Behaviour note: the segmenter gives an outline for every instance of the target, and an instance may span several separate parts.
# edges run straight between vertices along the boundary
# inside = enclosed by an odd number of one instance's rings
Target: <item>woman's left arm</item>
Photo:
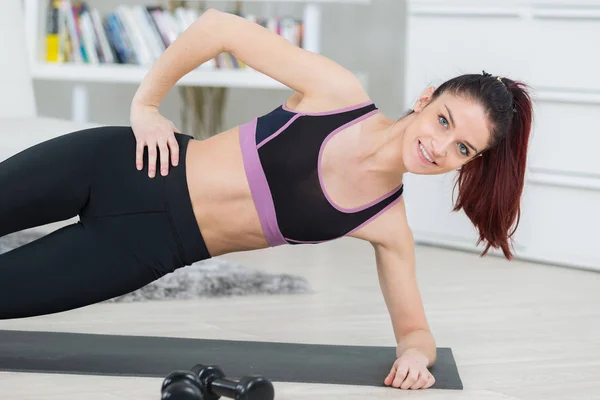
[[[417,283],[415,268],[414,240],[407,226],[402,232],[385,235],[385,239],[372,243],[374,247],[378,274],[381,289],[390,315],[397,344],[396,360],[385,380],[385,384],[404,389],[417,389],[430,387],[436,381],[427,368],[436,362],[436,343],[430,330],[425,314],[421,296]]]
[[[403,243],[395,246],[386,244],[374,244],[378,276],[383,296],[391,318],[395,336],[398,345],[397,356],[399,356],[405,351],[412,348],[420,350],[429,360],[428,367],[434,364],[436,356],[436,350],[435,343],[426,318],[415,272],[414,252],[412,248],[412,240],[404,237]]]

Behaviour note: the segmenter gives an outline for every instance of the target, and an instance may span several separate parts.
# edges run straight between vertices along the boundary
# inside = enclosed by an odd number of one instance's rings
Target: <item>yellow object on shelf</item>
[[[59,34],[59,18],[60,0],[49,0],[48,7],[48,11],[46,25],[46,61],[51,62],[59,62],[59,49],[60,45]]]

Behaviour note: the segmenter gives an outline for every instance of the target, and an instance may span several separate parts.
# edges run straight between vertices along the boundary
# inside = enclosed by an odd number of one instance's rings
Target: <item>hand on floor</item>
[[[384,384],[390,386],[402,389],[425,389],[431,387],[436,380],[427,368],[428,360],[419,350],[408,349],[395,361],[388,376],[384,379]]]

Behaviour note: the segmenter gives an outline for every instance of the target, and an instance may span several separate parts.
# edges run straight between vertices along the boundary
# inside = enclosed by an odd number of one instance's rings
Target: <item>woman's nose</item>
[[[448,149],[452,142],[453,141],[449,138],[445,137],[446,138],[434,138],[432,141],[432,151],[434,156],[438,157],[442,157],[446,156]]]

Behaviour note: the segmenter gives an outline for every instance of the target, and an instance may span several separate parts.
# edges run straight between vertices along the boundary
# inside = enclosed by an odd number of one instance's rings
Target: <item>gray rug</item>
[[[109,302],[132,302],[162,300],[193,299],[211,297],[238,296],[257,294],[266,294],[270,295],[308,293],[313,291],[306,279],[301,277],[287,274],[270,274],[230,261],[216,258],[196,263],[177,270],[133,292],[105,301]],[[28,243],[44,235],[42,234],[29,231],[14,233],[0,238],[0,254]]]

